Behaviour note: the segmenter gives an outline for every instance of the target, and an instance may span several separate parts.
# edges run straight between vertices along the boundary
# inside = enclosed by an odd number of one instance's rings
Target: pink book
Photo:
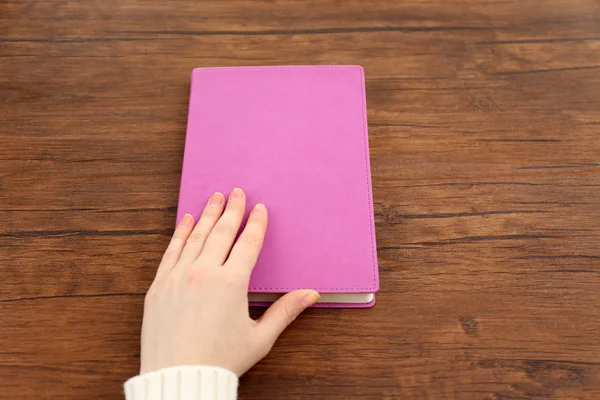
[[[198,218],[208,198],[217,190],[226,194],[236,187],[241,187],[247,195],[249,208],[261,201],[269,209],[269,225],[262,253],[252,275],[249,288],[249,299],[252,305],[268,305],[282,294],[296,289],[311,288],[322,294],[318,307],[371,307],[375,302],[375,294],[379,287],[367,130],[364,72],[360,66],[287,66],[269,67],[201,68],[193,69],[186,140],[177,217],[178,222],[186,212]]]

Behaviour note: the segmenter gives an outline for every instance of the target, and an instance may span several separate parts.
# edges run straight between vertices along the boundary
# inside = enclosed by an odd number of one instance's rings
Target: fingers
[[[155,280],[157,280],[171,270],[179,260],[187,240],[191,233],[194,227],[194,218],[190,215],[186,213],[175,230],[172,238],[163,256],[156,275]]]
[[[190,265],[195,261],[201,253],[207,239],[210,233],[221,216],[223,212],[225,200],[223,195],[217,192],[212,195],[208,201],[197,224],[188,239],[180,258],[181,262]]]
[[[257,326],[262,330],[262,335],[268,342],[268,346],[271,346],[284,330],[299,316],[302,311],[316,303],[320,297],[318,293],[312,290],[305,289],[291,292],[286,294],[280,298],[270,306],[260,319]]]
[[[223,265],[228,256],[244,217],[246,200],[244,192],[240,189],[236,188],[232,192],[229,197],[226,208],[219,220],[216,223],[207,238],[201,253],[198,259],[199,263],[210,265]]]
[[[268,219],[268,215],[266,207],[262,204],[257,204],[251,212],[245,227],[243,231],[237,240],[232,249],[226,264],[235,267],[241,268],[250,273],[255,265],[261,250],[266,232]]]

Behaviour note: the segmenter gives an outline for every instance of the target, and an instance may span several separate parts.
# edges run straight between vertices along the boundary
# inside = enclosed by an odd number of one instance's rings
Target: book
[[[374,304],[379,285],[368,141],[364,72],[361,66],[270,66],[260,67],[198,68],[192,72],[187,130],[178,207],[178,221],[188,212],[197,219],[210,195],[216,191],[227,193],[239,186],[246,192],[248,209],[258,202],[264,203],[269,211],[269,225],[261,254],[252,274],[249,287],[250,305],[267,305],[286,292],[298,289],[314,289],[322,295],[317,307],[370,307]]]

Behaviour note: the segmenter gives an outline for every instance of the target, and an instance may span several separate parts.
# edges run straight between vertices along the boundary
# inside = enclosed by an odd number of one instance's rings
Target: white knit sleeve
[[[126,400],[235,400],[237,396],[238,378],[233,372],[219,367],[199,366],[180,366],[171,367],[133,377],[124,384]]]

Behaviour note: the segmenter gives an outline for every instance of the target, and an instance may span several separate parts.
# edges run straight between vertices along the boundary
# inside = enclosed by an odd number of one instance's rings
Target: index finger
[[[232,249],[228,259],[225,264],[225,267],[240,268],[249,272],[250,274],[256,263],[264,242],[268,221],[268,213],[264,204],[257,204],[251,212],[245,227]]]

